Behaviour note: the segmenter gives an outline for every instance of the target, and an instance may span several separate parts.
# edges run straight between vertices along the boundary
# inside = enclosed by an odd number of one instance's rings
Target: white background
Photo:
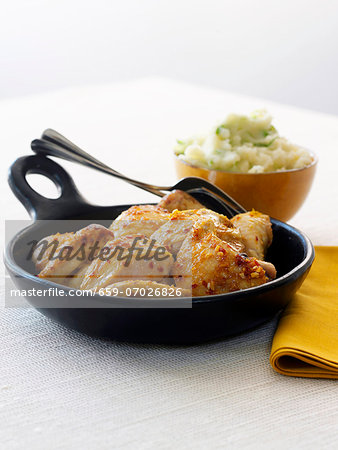
[[[0,41],[0,98],[13,97],[71,86],[102,83],[153,75],[158,75],[221,88],[231,91],[338,114],[338,107],[336,87],[338,78],[338,2],[334,0],[230,0],[172,0],[168,1],[158,0],[7,0],[1,6]],[[224,111],[229,112],[225,104]]]

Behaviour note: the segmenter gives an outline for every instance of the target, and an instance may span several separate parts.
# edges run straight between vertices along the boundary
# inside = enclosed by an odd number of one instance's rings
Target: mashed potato
[[[183,141],[179,140],[174,150],[176,155],[183,160],[198,167],[232,172],[249,173],[258,173],[279,171],[302,168],[310,164],[313,160],[311,154],[303,148],[293,144],[279,135],[272,123],[272,117],[266,110],[258,110],[247,116],[234,114],[230,114],[224,122],[218,126],[213,128],[209,134],[205,136],[187,139]]]

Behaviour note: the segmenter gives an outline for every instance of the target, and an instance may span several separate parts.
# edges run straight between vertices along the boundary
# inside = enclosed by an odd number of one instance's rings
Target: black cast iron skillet
[[[87,334],[110,338],[115,340],[146,343],[191,344],[222,338],[246,331],[263,323],[270,319],[287,304],[305,279],[314,259],[314,250],[310,241],[303,233],[287,224],[272,219],[273,233],[273,241],[266,258],[276,266],[278,278],[264,285],[232,293],[192,298],[192,308],[175,307],[175,299],[142,299],[142,308],[137,307],[139,299],[102,297],[98,296],[88,298],[60,297],[58,307],[47,307],[49,297],[28,297],[27,300],[43,314],[66,326]],[[9,244],[5,252],[5,263],[11,277],[17,287],[21,289],[46,289],[58,286],[54,283],[37,278],[34,274],[34,266],[23,256],[23,249],[29,240],[40,239],[50,233],[52,225],[53,232],[74,231],[70,229],[60,229],[60,220],[80,219],[86,223],[101,223],[106,225],[131,205],[103,207],[88,204],[78,191],[72,179],[62,167],[46,157],[35,155],[20,158],[14,162],[9,171],[9,183],[14,193],[36,222],[16,235]],[[30,173],[40,173],[51,179],[60,188],[61,196],[56,199],[48,199],[35,192],[28,184],[25,177]],[[67,292],[69,288],[61,286]],[[48,233],[45,229],[48,222]]]

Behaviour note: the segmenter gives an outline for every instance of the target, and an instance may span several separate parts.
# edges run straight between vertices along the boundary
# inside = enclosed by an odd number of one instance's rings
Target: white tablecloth
[[[289,378],[274,373],[269,364],[269,352],[276,321],[249,333],[220,342],[186,348],[123,344],[93,339],[59,326],[30,308],[16,309],[4,308],[4,280],[1,281],[0,367],[0,446],[7,449],[120,448],[337,448],[338,444],[338,385],[336,381]],[[43,95],[7,100],[0,103],[2,181],[1,196],[3,219],[26,219],[27,214],[6,185],[5,172],[15,157],[31,153],[29,143],[48,127],[55,128],[113,167],[132,176],[162,184],[175,182],[171,151],[175,139],[206,129],[231,111],[247,112],[262,106],[270,110],[281,133],[298,143],[313,149],[319,156],[320,162],[315,183],[307,202],[291,223],[305,231],[316,244],[338,244],[337,172],[338,162],[338,118],[269,102],[162,79],[147,79],[125,83],[70,89]],[[101,204],[131,203],[152,200],[152,196],[118,181],[84,168],[61,162],[72,174],[80,190],[91,202]]]

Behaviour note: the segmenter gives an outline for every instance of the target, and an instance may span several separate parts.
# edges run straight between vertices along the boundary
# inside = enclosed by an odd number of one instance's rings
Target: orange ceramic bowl
[[[318,160],[315,155],[311,153],[313,160],[311,164],[303,168],[284,171],[253,174],[243,173],[235,173],[218,170],[207,169],[194,166],[176,157],[175,160],[176,171],[179,178],[194,176],[203,178],[216,185],[232,197],[248,210],[255,209],[281,221],[286,221],[293,217],[300,208],[305,200],[310,190],[314,177]]]

